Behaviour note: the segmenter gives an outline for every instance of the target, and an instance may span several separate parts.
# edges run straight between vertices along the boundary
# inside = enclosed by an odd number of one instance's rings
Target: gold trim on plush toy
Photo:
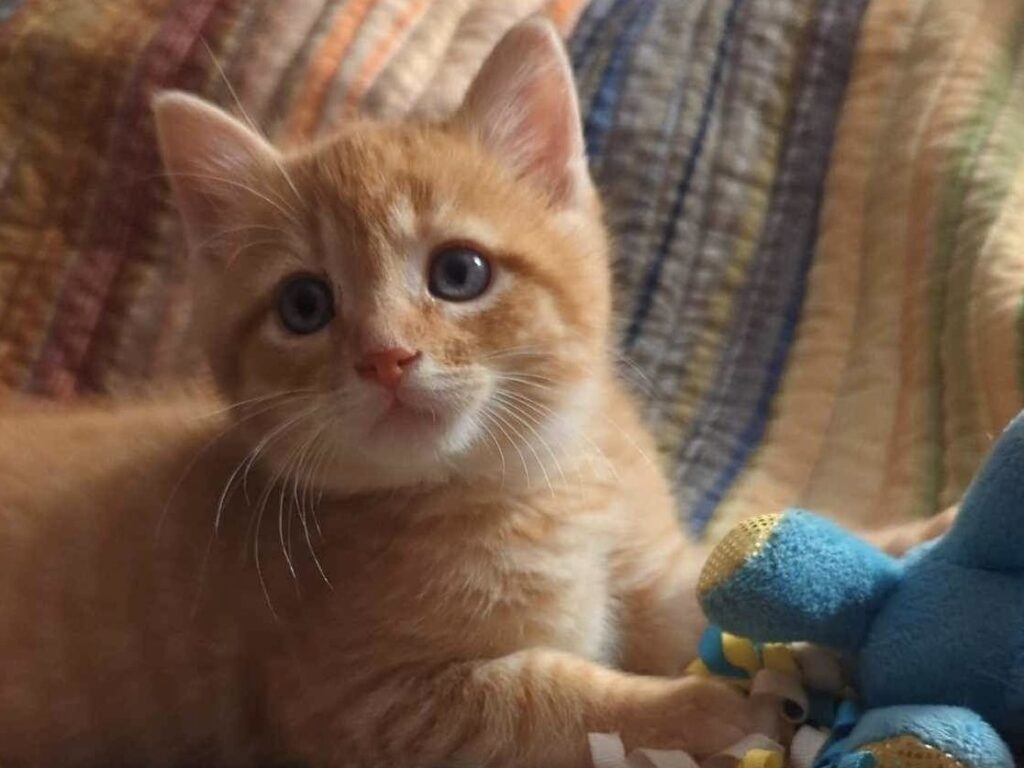
[[[702,571],[698,586],[699,595],[703,596],[733,576],[739,568],[758,553],[770,538],[783,518],[777,513],[750,518],[733,529],[711,553]]]
[[[877,768],[964,768],[964,764],[938,749],[925,744],[912,736],[904,735],[858,747],[857,751],[870,753],[875,759]]]

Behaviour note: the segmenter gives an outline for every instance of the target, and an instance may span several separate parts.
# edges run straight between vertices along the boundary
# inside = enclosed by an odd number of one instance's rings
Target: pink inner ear
[[[535,125],[534,130],[545,137],[537,142],[534,156],[529,158],[528,174],[543,179],[557,201],[565,202],[573,195],[574,183],[569,165],[581,151],[578,122],[573,95],[568,89],[572,87],[570,82],[545,74],[534,81],[535,92],[529,100],[533,107],[529,118]]]
[[[570,66],[560,40],[549,24],[532,19],[513,28],[497,46],[472,84],[460,114],[486,146],[520,175],[545,190],[556,204],[569,205],[576,201],[579,191],[588,183],[579,115]]]
[[[190,246],[196,248],[220,228],[224,208],[243,193],[245,173],[256,164],[273,162],[276,152],[261,136],[228,114],[196,97],[184,93],[172,92],[159,95],[154,102],[154,111],[162,158],[170,179],[177,206],[184,222]]]

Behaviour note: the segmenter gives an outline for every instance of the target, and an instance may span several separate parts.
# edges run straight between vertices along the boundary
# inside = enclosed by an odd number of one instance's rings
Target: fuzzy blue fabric
[[[948,560],[973,568],[1019,572],[1024,571],[1024,541],[1021,537],[1021,525],[1024,520],[1024,413],[1016,417],[1000,438],[987,462],[975,479],[961,507],[958,523],[941,542],[941,556]]]
[[[1024,710],[1020,705],[1021,653],[1024,649],[1024,576],[966,567],[942,559],[943,550],[937,548],[911,568],[880,611],[859,653],[858,691],[873,706],[946,703],[973,708],[1014,741],[1024,746]]]
[[[941,541],[918,549],[899,562],[887,557],[838,527],[802,510],[788,510],[763,547],[752,553],[730,578],[700,596],[709,618],[729,631],[761,641],[786,642],[804,640],[840,648],[854,657],[859,692],[868,711],[852,735],[840,744],[854,760],[857,746],[889,736],[911,735],[954,756],[970,768],[1005,768],[1013,764],[1007,744],[1019,753],[1024,749],[1024,417],[1019,415],[1007,428],[965,498],[956,524]],[[854,766],[858,762],[838,761],[834,748],[823,765]]]
[[[732,632],[764,642],[788,642],[797,639],[852,651],[860,647],[875,614],[899,581],[902,571],[900,563],[859,540],[829,521],[802,510],[790,510],[773,533],[769,542],[726,583],[702,596],[703,609],[712,620]]]
[[[834,763],[842,768],[857,766],[858,748],[870,744],[903,735],[911,735],[973,768],[1014,768],[1013,758],[997,732],[978,714],[967,709],[947,706],[904,706],[871,710],[864,715],[851,733],[833,753],[838,756]]]

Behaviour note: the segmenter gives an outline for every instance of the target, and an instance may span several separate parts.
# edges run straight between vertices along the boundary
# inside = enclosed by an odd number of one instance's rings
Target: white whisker
[[[271,225],[261,224],[250,224],[221,230],[211,235],[198,244],[194,249],[197,252],[202,252],[213,243],[222,239],[228,239],[230,236],[250,231],[269,231],[283,236],[283,243],[287,238],[287,234],[283,229]]]
[[[317,390],[310,388],[304,388],[267,394],[232,403],[222,408],[203,414],[200,418],[208,418],[226,413],[246,406],[282,398],[305,394],[314,394]]]
[[[503,435],[515,451],[519,457],[522,465],[527,486],[531,486],[530,473],[525,457],[516,440],[512,438],[507,430],[508,422],[489,408],[484,411]]]
[[[176,496],[188,475],[195,466],[201,457],[217,443],[233,431],[252,419],[284,404],[275,402],[264,408],[259,409],[236,420],[231,423],[201,447],[187,465],[173,487],[164,505],[156,527],[156,536],[159,536],[173,500]],[[208,419],[240,405],[258,401],[266,402],[293,396],[293,392],[278,393],[234,404],[225,408],[206,415]]]
[[[253,450],[242,460],[229,477],[220,497],[214,523],[214,532],[219,531],[222,516],[229,493],[240,471],[246,466],[244,478],[247,478],[249,471],[263,450],[278,436],[302,418],[304,414],[300,414],[300,416],[280,425],[259,441]]]
[[[334,589],[325,571],[310,537],[307,517],[312,511],[312,504],[307,512],[306,506],[309,501],[308,497],[318,464],[315,468],[313,464],[315,454],[314,449],[317,443],[334,424],[332,419],[324,417],[320,429],[312,436],[300,458],[299,465],[296,469],[293,482],[293,497],[309,551],[315,566],[324,582],[332,589]],[[306,476],[301,495],[301,501],[298,487],[300,478],[304,472]]]
[[[256,189],[240,181],[208,174],[184,173],[178,173],[167,173],[163,175],[169,178],[182,178],[213,182],[241,190],[266,203],[275,209],[291,223],[302,230],[302,224],[299,220],[295,211]]]
[[[585,429],[575,427],[572,431],[588,444],[592,450],[598,454],[617,482],[621,482],[621,477],[614,465],[601,448],[587,433]],[[501,394],[507,397],[511,397],[524,405],[530,407],[543,418],[554,418],[558,415],[549,407],[520,393],[505,391]],[[593,462],[593,457],[587,454],[588,461]]]
[[[479,427],[483,430],[484,434],[492,441],[499,455],[501,466],[501,485],[504,486],[506,475],[506,462],[504,454],[499,441],[489,426],[489,422],[493,423],[491,414],[484,410],[481,415],[483,420],[479,423]]]
[[[205,39],[200,38],[218,73],[228,90],[237,108],[252,131],[260,136],[264,136],[263,132],[259,129],[244,107],[233,85],[230,81],[219,60]],[[274,157],[275,165],[298,200],[303,199],[279,157],[275,152]]]
[[[253,554],[258,577],[268,606],[275,619],[278,618],[270,597],[260,559],[260,532],[265,509],[270,495],[282,476],[284,468],[275,475],[272,481],[268,483],[260,498],[256,515],[253,550]],[[274,431],[274,437],[278,437],[293,428],[304,420],[320,412],[321,408],[320,404],[316,404]],[[265,440],[263,444],[264,449],[270,443]]]
[[[239,463],[229,477],[219,501],[213,527],[206,545],[201,563],[196,594],[192,610],[193,616],[198,609],[205,586],[207,575],[209,559],[212,549],[213,543],[217,537],[227,495],[239,471],[251,455],[249,452]],[[280,405],[284,405],[287,401],[279,402],[258,410],[233,423],[232,428],[239,426],[245,421],[267,412]],[[270,605],[272,612],[276,618],[276,614]]]
[[[567,484],[566,476],[554,451],[548,443],[531,422],[532,420],[530,413],[507,397],[508,393],[497,392],[494,396],[512,414],[516,415],[523,426],[527,428],[530,432],[547,452],[559,473],[563,486]]]
[[[525,445],[533,454],[536,462],[543,476],[551,494],[555,494],[554,487],[546,468],[540,458],[532,443],[523,436],[514,425],[517,422],[528,428],[532,429],[529,424],[525,422],[521,415],[518,415],[510,409],[508,407],[507,403],[498,402],[498,411],[495,416],[499,413],[507,414],[510,420],[505,421],[506,425],[522,440]],[[540,439],[535,430],[532,432]]]

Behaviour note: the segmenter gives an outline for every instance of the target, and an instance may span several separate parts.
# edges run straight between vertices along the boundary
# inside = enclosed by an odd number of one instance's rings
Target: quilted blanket
[[[1021,298],[1024,287],[1024,136],[1024,5],[1014,0],[714,0],[699,2],[594,0],[573,36],[572,45],[587,117],[587,140],[619,240],[619,286],[623,353],[642,374],[640,384],[680,499],[681,514],[695,531],[716,537],[740,517],[802,503],[855,525],[931,514],[958,499],[994,438],[1022,404]]]
[[[440,115],[456,104],[475,68],[507,26],[534,12],[548,13],[566,34],[578,78],[588,149],[618,243],[617,290],[624,372],[643,396],[679,497],[681,518],[697,533],[714,536],[742,516],[799,502],[854,523],[930,514],[958,497],[995,436],[1021,403],[1024,266],[1024,69],[1021,64],[1024,6],[1016,0],[209,0],[0,0],[0,384],[62,398],[190,372],[196,359],[188,340],[181,237],[155,153],[147,103],[155,87],[183,87],[230,106],[236,96],[273,139],[288,142],[323,133],[357,111],[388,117]]]

